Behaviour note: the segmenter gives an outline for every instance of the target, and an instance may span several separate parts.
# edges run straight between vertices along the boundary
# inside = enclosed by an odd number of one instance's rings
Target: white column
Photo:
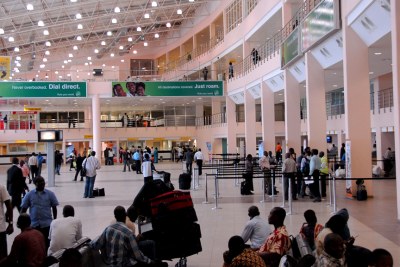
[[[274,93],[268,86],[265,82],[261,82],[261,101],[262,123],[262,137],[264,144],[264,151],[274,151],[275,145],[275,117],[274,110],[275,112],[274,97]]]
[[[324,77],[324,71],[319,63],[310,52],[305,53],[306,71],[306,88],[307,110],[308,145],[312,148],[315,148],[326,153],[327,146],[326,141],[326,123],[327,119],[326,112],[326,107]]]
[[[237,153],[236,134],[237,123],[236,120],[236,106],[235,102],[233,102],[229,96],[227,97],[226,98],[226,121],[228,130],[227,133],[227,152],[230,153]]]
[[[376,142],[376,147],[377,155],[376,153],[377,165],[380,166],[383,170],[383,165],[382,158],[383,160],[382,151],[382,130],[380,126],[379,126],[377,127],[376,128],[376,138],[375,136]]]
[[[343,56],[344,78],[345,121],[346,133],[346,141],[351,141],[351,178],[372,177],[371,136],[370,101],[370,90],[368,52],[368,48],[365,44],[347,23],[346,18],[343,23]],[[365,181],[369,196],[372,196],[372,184],[371,180]],[[356,192],[355,180],[351,182],[352,193]],[[350,184],[345,187],[349,188]]]
[[[394,107],[393,112],[394,116],[395,146],[396,173],[400,174],[400,114],[400,83],[399,79],[400,75],[400,70],[399,66],[400,60],[400,15],[400,5],[399,1],[390,1],[391,5],[391,19],[392,23],[391,27],[392,41],[392,60],[393,68],[392,66],[393,74],[393,95]],[[400,179],[396,179],[397,199],[397,219],[400,220]]]
[[[295,78],[291,75],[288,69],[284,69],[284,82],[285,112],[285,126],[286,144],[287,148],[293,147],[298,154],[301,148],[301,130],[300,107],[300,96],[299,85]],[[288,151],[287,149],[284,151]]]
[[[93,137],[92,150],[96,151],[96,157],[100,159],[101,159],[101,155],[102,151],[101,146],[101,137],[100,116],[100,101],[99,96],[96,94],[92,96],[92,113],[93,133]]]
[[[246,155],[249,154],[256,156],[256,140],[255,119],[255,113],[256,115],[255,106],[255,100],[249,91],[245,91],[244,100],[245,98],[245,129]]]

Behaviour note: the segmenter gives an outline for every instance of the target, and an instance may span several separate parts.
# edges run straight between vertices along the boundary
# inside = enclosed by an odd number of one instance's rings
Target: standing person
[[[31,157],[29,157],[28,163],[31,173],[31,178],[34,182],[36,175],[37,177],[38,165],[38,161],[35,152],[32,152]]]
[[[252,55],[252,57],[254,65],[256,65],[258,62],[259,58],[258,51],[254,48],[253,48],[251,53]]]
[[[135,161],[136,170],[136,174],[142,174],[141,167],[141,159],[140,150],[138,149],[134,152],[133,156],[133,160]]]
[[[108,153],[108,165],[114,165],[113,159],[114,157],[114,153],[112,148],[109,148]]]
[[[19,266],[40,267],[44,266],[46,255],[45,239],[41,233],[37,230],[31,227],[31,217],[25,213],[18,216],[17,227],[21,229],[21,233],[15,237],[10,253],[7,257],[0,261],[0,266]]]
[[[76,160],[75,158],[76,156],[73,150],[69,156],[70,160],[70,167],[69,171],[71,171],[71,169],[75,169],[74,165],[74,161],[76,165],[75,159]]]
[[[14,230],[13,225],[13,208],[11,203],[10,196],[4,186],[0,184],[0,261],[7,256],[7,235],[8,235],[12,234]],[[4,211],[4,210],[4,205],[6,209],[6,211]],[[8,223],[7,227],[6,223]]]
[[[128,116],[126,112],[122,117],[121,123],[122,121],[122,127],[128,127]]]
[[[179,147],[178,148],[177,162],[181,161],[182,163],[183,161],[183,149],[181,146]]]
[[[29,192],[29,189],[26,183],[26,179],[29,175],[29,168],[25,162],[24,160],[21,160],[19,164],[20,169],[21,168],[24,180],[24,185],[25,183],[24,187],[23,196],[25,196],[25,191],[28,192]],[[30,180],[29,183],[31,183]],[[29,178],[28,179],[29,181]]]
[[[12,164],[13,164],[7,171],[7,190],[11,197],[12,208],[17,207],[18,212],[21,212],[21,204],[22,194],[24,193],[26,186],[25,182],[25,178],[23,177],[23,173],[20,167],[19,166],[19,162],[18,158],[14,157],[12,160]]]
[[[272,193],[270,174],[270,165],[268,155],[268,151],[264,151],[263,154],[263,155],[259,160],[259,165],[260,169],[263,171],[264,177],[265,189],[268,193],[271,190]]]
[[[254,249],[259,249],[264,243],[268,235],[271,231],[269,226],[266,220],[260,217],[260,213],[257,206],[251,206],[248,210],[248,215],[250,219],[246,224],[241,236],[246,244],[249,239],[251,242],[250,248]]]
[[[39,152],[37,157],[38,165],[38,172],[37,172],[39,176],[41,175],[42,167],[42,166],[44,162],[44,158],[42,154],[40,153],[42,152]]]
[[[155,147],[154,152],[154,163],[158,163],[158,149],[159,148]]]
[[[148,182],[153,180],[153,171],[157,171],[156,170],[153,163],[152,163],[150,159],[150,155],[147,153],[145,153],[144,156],[144,160],[141,166],[141,170],[143,174],[144,179],[144,183]]]
[[[35,184],[36,188],[27,193],[25,197],[23,198],[21,208],[21,212],[24,213],[29,209],[30,216],[32,221],[31,226],[42,233],[45,239],[46,249],[49,247],[49,239],[48,239],[50,227],[52,220],[57,218],[57,207],[59,204],[57,198],[53,192],[45,188],[45,181],[43,177],[39,176],[36,179]]]
[[[107,147],[106,147],[103,153],[104,157],[105,165],[108,165],[108,152],[109,148]]]
[[[114,210],[115,223],[106,227],[102,234],[98,237],[91,241],[90,246],[95,249],[104,251],[104,255],[107,265],[112,266],[125,266],[123,267],[134,266],[140,267],[147,266],[157,266],[152,260],[144,255],[140,250],[135,236],[125,224],[126,218],[126,210],[121,206],[117,206]]]
[[[246,187],[248,192],[246,193],[250,194],[253,194],[253,192],[250,192],[254,190],[253,183],[253,158],[251,154],[248,154],[246,158],[245,165],[245,171],[246,171],[245,175]]]
[[[281,142],[278,142],[275,149],[276,154],[275,159],[276,157],[276,162],[279,163],[282,159],[282,147],[280,143]]]
[[[234,76],[234,71],[232,62],[229,62],[229,79],[233,78]]]
[[[288,199],[289,179],[292,188],[291,192],[293,200],[297,200],[296,193],[297,192],[295,182],[295,175],[297,172],[296,163],[294,159],[292,157],[290,153],[286,153],[285,158],[285,159],[282,164],[282,172],[284,176],[284,196],[285,200],[289,200]]]
[[[48,249],[48,255],[52,254],[63,248],[69,248],[73,246],[78,240],[82,238],[82,224],[80,219],[74,217],[74,208],[70,205],[65,205],[63,209],[63,218],[56,219],[51,222],[50,229],[49,233],[50,245]]]
[[[186,153],[185,153],[186,169],[188,174],[191,175],[192,173],[193,156],[194,157],[192,150],[189,147]]]
[[[203,72],[202,70],[204,80],[207,81],[208,75],[208,71],[207,67],[204,67]]]
[[[194,160],[195,160],[199,170],[198,173],[199,176],[202,175],[202,169],[204,157],[203,153],[201,152],[201,148],[199,148],[197,152],[194,155]]]
[[[97,172],[95,171],[101,168],[101,166],[99,160],[95,157],[96,153],[97,152],[93,151],[91,153],[91,157],[86,158],[83,162],[82,165],[83,168],[86,168],[86,178],[84,194],[84,198],[94,198],[93,195],[93,189]]]
[[[320,151],[319,154],[320,159],[321,163],[320,173],[321,185],[321,197],[324,198],[326,197],[326,178],[329,174],[328,161],[327,157],[323,151]]]
[[[8,115],[5,115],[3,119],[4,123],[4,129],[5,129],[9,128],[7,127],[8,123]]]
[[[345,158],[345,151],[346,153],[345,148],[345,143],[342,143],[340,150],[339,157],[340,155],[340,159],[341,161],[344,156]]]
[[[310,186],[311,193],[312,193],[315,198],[313,202],[321,202],[321,196],[319,188],[319,180],[321,165],[321,161],[319,157],[318,156],[318,150],[316,149],[312,149],[312,155],[310,162],[310,170],[309,175],[313,177],[313,182]]]
[[[129,172],[131,171],[130,164],[132,157],[132,156],[128,148],[124,149],[126,150],[122,150],[122,158],[124,166],[123,172],[126,172],[126,166],[128,166],[128,170]]]
[[[62,155],[59,150],[56,150],[55,153],[55,170],[56,174],[60,175],[61,166],[63,161]]]
[[[82,169],[82,164],[85,158],[84,156],[83,158],[79,152],[78,155],[76,159],[76,171],[75,176],[73,181],[77,181],[77,177],[79,173],[80,174],[82,174],[81,173]],[[83,181],[83,176],[81,175],[80,180],[81,181]]]

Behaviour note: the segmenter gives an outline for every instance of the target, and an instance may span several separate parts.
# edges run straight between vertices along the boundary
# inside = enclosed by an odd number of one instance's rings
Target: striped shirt
[[[265,242],[261,247],[259,251],[260,252],[276,253],[280,255],[285,255],[290,248],[291,244],[288,233],[285,226],[281,226],[274,230],[268,237]]]
[[[106,228],[101,235],[90,243],[91,247],[95,249],[101,249],[104,251],[108,266],[117,267],[128,267],[135,266],[139,262],[147,263],[151,263],[152,261],[144,255],[139,249],[136,239],[134,235],[128,227],[124,223],[118,222],[111,225]]]

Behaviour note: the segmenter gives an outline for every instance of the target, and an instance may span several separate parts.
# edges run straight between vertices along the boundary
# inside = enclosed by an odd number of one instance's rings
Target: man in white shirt
[[[263,219],[259,216],[260,214],[258,207],[254,206],[250,206],[248,210],[248,214],[250,219],[246,224],[241,236],[246,243],[249,239],[251,241],[251,245],[250,245],[252,249],[257,249],[261,247],[264,243],[266,239],[271,232],[270,228],[267,221]]]
[[[195,160],[199,170],[198,172],[199,176],[202,175],[202,169],[204,157],[202,151],[201,153],[201,148],[199,148],[197,152],[194,155],[194,160]]]
[[[99,160],[95,157],[96,153],[95,151],[91,151],[91,156],[87,158],[83,161],[82,166],[84,168],[86,168],[86,180],[85,185],[84,198],[93,198],[93,189],[97,173],[96,170],[101,168]]]
[[[35,153],[36,152],[32,152],[32,153],[31,157],[29,157],[28,163],[31,173],[31,178],[34,182],[36,175],[37,177],[38,167],[38,162],[37,157]]]
[[[11,203],[11,199],[5,187],[6,186],[4,186],[0,184],[0,260],[6,257],[7,257],[7,235],[8,235],[12,234],[14,230],[13,225],[13,209]],[[6,212],[4,212],[4,205],[6,208]],[[8,223],[8,226],[6,226],[6,223]]]
[[[48,251],[48,256],[59,250],[63,248],[69,248],[73,246],[78,240],[82,238],[82,224],[80,219],[74,217],[74,208],[70,205],[66,205],[63,209],[63,214],[64,218],[61,218],[53,220],[50,226],[49,237],[50,241],[50,245]]]
[[[141,170],[143,174],[144,179],[144,183],[148,182],[153,180],[153,173],[151,172],[156,171],[156,170],[153,164],[150,159],[150,157],[148,153],[145,153],[144,156],[144,160],[141,166]]]

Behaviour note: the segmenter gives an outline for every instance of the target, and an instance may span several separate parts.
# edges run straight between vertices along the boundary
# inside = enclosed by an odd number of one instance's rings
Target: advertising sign
[[[301,27],[302,52],[305,52],[326,38],[330,34],[339,29],[340,29],[340,17],[339,2],[336,0],[324,0],[311,11],[301,23]]]
[[[129,97],[152,96],[196,96],[200,97],[207,96],[223,96],[223,81],[184,81],[162,82],[133,82],[129,81],[127,82],[112,82],[112,97]]]
[[[282,42],[281,47],[281,67],[282,69],[290,63],[292,62],[302,55],[302,54],[300,50],[300,32],[298,27],[293,30],[293,32]]]
[[[4,56],[0,56],[0,80],[9,80],[11,72],[11,57]]]
[[[86,82],[2,82],[0,85],[0,97],[87,97],[87,87]]]

